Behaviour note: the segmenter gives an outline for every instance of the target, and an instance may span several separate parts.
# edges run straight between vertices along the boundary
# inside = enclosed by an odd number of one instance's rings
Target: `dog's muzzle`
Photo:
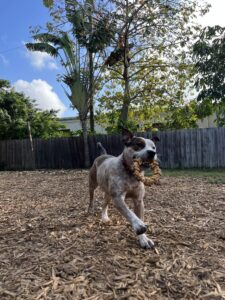
[[[151,150],[147,150],[147,155],[149,160],[150,158],[150,160],[153,159],[154,159],[156,152]]]

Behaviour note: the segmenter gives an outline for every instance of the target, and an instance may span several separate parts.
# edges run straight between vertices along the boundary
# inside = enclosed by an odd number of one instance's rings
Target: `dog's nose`
[[[156,153],[156,152],[151,150],[147,150],[148,156],[150,159],[154,158],[154,157]]]

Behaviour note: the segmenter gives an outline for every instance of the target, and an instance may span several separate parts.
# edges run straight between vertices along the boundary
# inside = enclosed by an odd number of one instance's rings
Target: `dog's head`
[[[139,158],[143,161],[149,161],[156,160],[157,158],[155,141],[159,141],[159,138],[157,137],[152,138],[152,140],[143,138],[144,137],[137,137],[132,134],[129,130],[123,128],[122,131],[122,139],[125,145],[124,154],[128,160],[132,159]]]

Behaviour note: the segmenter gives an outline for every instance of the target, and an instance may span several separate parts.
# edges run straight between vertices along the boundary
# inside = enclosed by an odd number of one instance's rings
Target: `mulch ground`
[[[137,240],[128,223],[111,206],[109,212],[112,221],[107,224],[101,223],[100,218],[103,195],[100,191],[96,191],[96,212],[92,217],[86,214],[88,204],[87,171],[37,171],[33,172],[0,172],[0,299],[52,299],[57,300],[70,299],[74,300],[147,299],[225,299],[225,185],[211,185],[202,179],[176,178],[163,178],[161,185],[146,188],[145,206],[146,210],[146,221],[148,225],[148,235],[157,243],[158,255],[152,250],[144,250],[139,247]]]

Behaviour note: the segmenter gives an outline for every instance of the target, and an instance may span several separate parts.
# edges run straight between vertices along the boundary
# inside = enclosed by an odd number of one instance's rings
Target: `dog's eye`
[[[144,148],[145,146],[145,144],[141,142],[140,142],[138,143],[137,143],[135,148],[137,149],[135,150],[140,150]]]

